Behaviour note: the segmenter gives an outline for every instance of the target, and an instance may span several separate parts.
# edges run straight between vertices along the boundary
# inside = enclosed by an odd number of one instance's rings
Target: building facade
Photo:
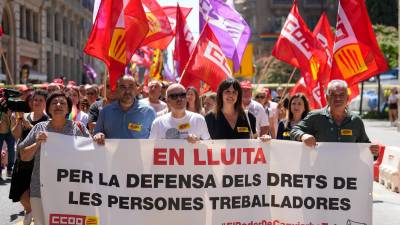
[[[288,14],[293,4],[293,0],[235,0],[235,6],[237,10],[244,18],[248,23],[252,31],[252,41],[254,47],[254,54],[257,59],[260,56],[270,55],[276,40],[279,35]],[[297,3],[301,15],[308,25],[311,30],[312,30],[318,21],[322,12],[326,12],[330,21],[331,26],[335,26],[336,22],[337,4],[338,0],[302,0]]]
[[[80,84],[82,79],[83,67],[83,63],[93,64],[93,59],[83,53],[83,48],[91,29],[92,23],[92,13],[94,0],[0,0],[0,13],[1,23],[4,35],[0,39],[0,47],[4,54],[7,64],[5,63],[3,57],[0,67],[0,79],[5,80],[7,72],[9,70],[14,83],[25,83],[28,75],[30,81],[35,82],[51,81],[56,77],[64,77],[68,80],[73,80]]]

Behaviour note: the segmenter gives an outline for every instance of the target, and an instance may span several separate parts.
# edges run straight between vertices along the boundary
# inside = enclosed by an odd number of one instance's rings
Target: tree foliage
[[[382,25],[375,25],[373,26],[376,37],[381,50],[383,53],[388,63],[389,67],[390,68],[394,68],[399,66],[398,63],[398,43],[399,41],[398,30],[394,27]]]
[[[256,61],[256,77],[260,82],[261,83],[276,83],[283,84],[287,83],[291,74],[294,69],[294,67],[281,61],[271,56],[268,57],[262,57]],[[294,83],[299,79],[300,75],[299,71],[297,69],[293,78],[290,82],[290,83]]]

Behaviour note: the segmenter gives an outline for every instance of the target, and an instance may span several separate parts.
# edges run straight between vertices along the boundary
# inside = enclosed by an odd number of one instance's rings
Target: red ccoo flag
[[[1,24],[0,27],[0,38],[3,34],[3,30]]]
[[[301,74],[308,88],[314,92],[320,92],[321,89],[318,83],[318,73],[320,68],[324,68],[326,61],[326,57],[320,45],[308,28],[307,26],[299,14],[296,1],[294,1],[292,8],[287,18],[280,35],[274,47],[272,54],[277,58],[300,69]],[[319,93],[318,96],[323,96],[323,93]],[[317,108],[323,107],[321,106]]]
[[[387,70],[388,68],[384,57],[378,46],[367,11],[364,0],[340,0],[339,3],[336,30],[336,34],[333,52],[333,59],[331,79],[344,79],[351,86]]]
[[[307,98],[311,107],[314,109],[319,109],[323,107],[322,99],[325,99],[325,96],[320,96],[325,92],[320,92],[319,85],[316,88],[312,89],[308,88],[305,82],[303,77],[301,77],[296,83],[294,87],[291,89],[290,96],[292,96],[296,94],[297,93],[303,93]]]
[[[176,30],[175,41],[174,58],[177,71],[180,77],[181,77],[185,67],[189,60],[190,56],[194,49],[196,44],[193,36],[187,24],[183,14],[178,4],[177,8],[176,19]],[[200,80],[192,77],[192,74],[187,71],[186,72],[185,76],[181,78],[180,82],[183,86],[188,87],[192,86],[199,90],[201,86],[200,84]]]
[[[315,37],[324,50],[326,62],[323,63],[323,65],[318,72],[318,79],[320,91],[320,98],[319,102],[321,102],[321,106],[326,106],[326,100],[325,95],[324,88],[326,88],[328,83],[330,79],[330,75],[332,66],[332,61],[333,39],[334,39],[325,11],[321,16],[315,28],[314,29],[313,33]]]
[[[330,77],[332,65],[332,54],[334,41],[334,37],[328,20],[325,11],[321,16],[315,28],[314,29],[313,33],[320,44],[322,46],[326,56],[326,63],[324,63],[324,67],[319,70],[318,73],[318,79],[320,83],[323,87],[327,87],[328,82],[330,81]]]
[[[148,22],[145,15],[142,4],[140,0],[121,1],[107,0],[103,0],[100,4],[96,19],[84,50],[85,53],[101,60],[107,65],[109,72],[111,88],[115,88],[116,80],[124,73],[125,67],[146,36],[149,29]]]
[[[226,58],[217,39],[211,29],[207,23],[204,28],[199,38],[198,42],[186,67],[186,71],[194,77],[200,80],[209,85],[212,90],[215,91],[217,90],[219,84],[224,80],[232,77],[232,73],[229,66]],[[185,74],[182,76],[186,76]]]
[[[327,57],[327,61],[324,68],[319,71],[318,75],[318,79],[321,85],[321,100],[322,105],[325,105],[326,103],[325,95],[322,95],[324,93],[323,88],[326,88],[328,83],[330,80],[332,65],[333,46],[334,42],[334,37],[330,27],[329,22],[327,18],[326,13],[323,13],[313,32],[319,42],[324,49]],[[358,96],[359,94],[359,89],[357,84],[356,84],[348,88],[349,96],[349,101]]]

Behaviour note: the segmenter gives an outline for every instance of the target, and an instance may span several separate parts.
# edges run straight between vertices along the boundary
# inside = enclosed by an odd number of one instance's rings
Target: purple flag
[[[164,60],[163,65],[163,69],[164,73],[163,75],[165,79],[169,81],[176,82],[177,78],[177,77],[171,70],[168,65],[167,60]]]
[[[83,64],[83,65],[85,72],[86,76],[90,79],[88,80],[91,80],[91,82],[94,82],[97,76],[97,74],[95,70],[89,65],[87,64]]]
[[[219,42],[226,57],[231,59],[233,62],[235,71],[239,70],[242,57],[247,45],[251,35],[251,31],[250,28],[246,22],[237,11],[236,11],[222,0],[200,0],[200,30],[202,30],[207,20]]]

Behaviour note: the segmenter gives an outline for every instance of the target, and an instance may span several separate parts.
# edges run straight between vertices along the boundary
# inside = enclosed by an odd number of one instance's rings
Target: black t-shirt
[[[103,107],[103,99],[102,99],[95,102],[90,106],[88,114],[88,124],[90,123],[97,122],[98,116],[100,111]]]
[[[32,117],[32,113],[28,113],[24,115],[25,119],[28,120],[31,125],[34,126],[39,123],[42,122],[49,120],[49,118],[47,115],[43,115],[39,120],[33,121],[31,117]],[[28,135],[31,130],[31,129],[22,128],[22,133],[20,138],[18,141],[18,143],[21,143]],[[22,163],[29,166],[27,167],[32,167],[33,169],[33,160],[32,160],[29,162]],[[17,158],[19,161],[20,159],[20,155],[18,151]]]
[[[287,121],[285,120],[283,120],[279,122],[277,134],[277,139],[284,140],[291,140],[290,136],[290,132],[292,128],[290,124],[290,122],[289,121],[287,127],[286,125]]]
[[[229,123],[225,117],[222,113],[216,117],[213,113],[208,113],[205,117],[208,129],[211,139],[250,139],[250,128],[245,113],[239,115],[234,129],[232,129]],[[248,113],[252,133],[255,134],[256,132],[256,118],[250,113]]]
[[[45,121],[46,121],[50,118],[46,115],[43,115],[39,120],[33,121],[31,117],[32,117],[32,113],[29,113],[28,115],[27,113],[25,119],[28,120],[31,125],[34,126],[38,123]],[[31,130],[32,129],[27,129],[23,128],[22,131],[21,138],[20,136],[19,142],[22,142],[24,140]]]

